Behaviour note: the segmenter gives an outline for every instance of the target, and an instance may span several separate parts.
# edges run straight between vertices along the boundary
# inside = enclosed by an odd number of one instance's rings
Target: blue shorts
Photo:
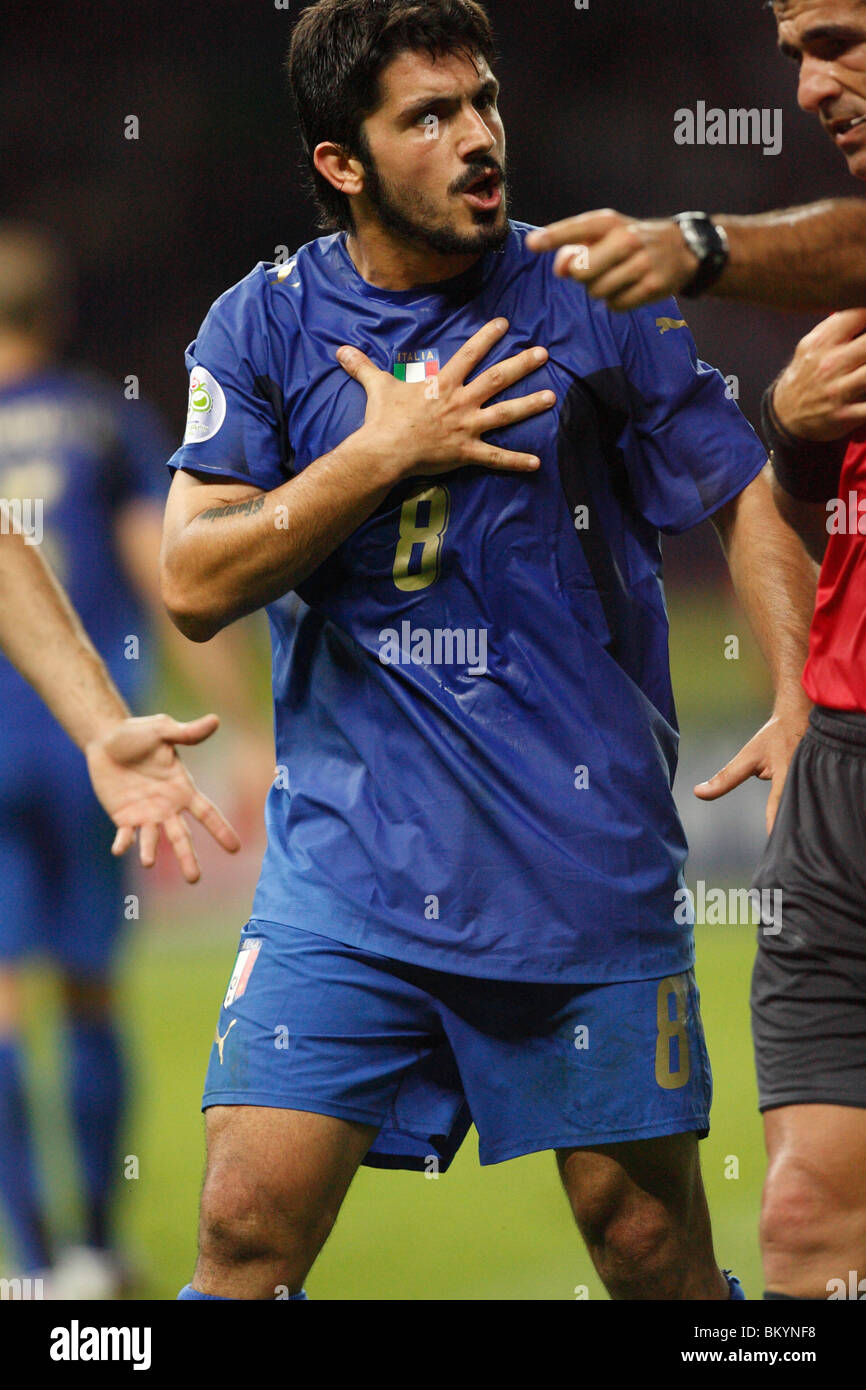
[[[539,1150],[600,1145],[708,1129],[712,1084],[693,972],[660,980],[588,985],[507,982],[459,976],[403,963],[294,928],[254,919],[244,927],[212,1047],[202,1107],[242,1104],[314,1112],[378,1127],[379,1133],[364,1162],[371,1166],[445,1171],[473,1121],[478,1129],[480,1163],[491,1164]]]
[[[31,954],[44,954],[73,973],[89,978],[102,977],[109,971],[120,930],[124,922],[124,868],[110,853],[114,829],[91,789],[84,758],[58,727],[37,737],[7,741],[0,751],[0,962],[15,962]]]

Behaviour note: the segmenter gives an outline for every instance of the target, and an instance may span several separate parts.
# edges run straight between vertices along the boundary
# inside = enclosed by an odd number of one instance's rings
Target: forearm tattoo
[[[265,504],[265,498],[260,496],[237,503],[218,508],[210,508],[199,514],[199,519],[212,521],[239,515],[251,516],[261,511]]]

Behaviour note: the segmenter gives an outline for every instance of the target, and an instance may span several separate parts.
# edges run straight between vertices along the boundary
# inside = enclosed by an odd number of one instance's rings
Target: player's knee
[[[301,1197],[277,1189],[260,1175],[251,1173],[246,1165],[232,1163],[217,1166],[209,1172],[202,1197],[201,1226],[201,1253],[223,1264],[262,1262],[278,1264],[310,1264],[333,1227],[337,1212],[305,1202]]]
[[[641,1282],[668,1267],[676,1249],[676,1222],[672,1213],[661,1203],[651,1199],[636,1201],[633,1196],[619,1188],[609,1191],[597,1191],[590,1200],[584,1200],[578,1216],[581,1232],[590,1249],[606,1271],[606,1278],[614,1285],[638,1276]]]
[[[659,1275],[668,1268],[676,1248],[676,1233],[670,1215],[663,1207],[653,1204],[618,1214],[605,1225],[601,1241],[605,1262],[612,1276],[629,1277],[639,1276],[642,1282],[654,1275]]]
[[[831,1190],[820,1172],[799,1160],[787,1159],[772,1165],[765,1184],[761,1216],[761,1239],[765,1254],[781,1253],[802,1257],[813,1254],[823,1246],[829,1226],[833,1225],[838,1214]]]

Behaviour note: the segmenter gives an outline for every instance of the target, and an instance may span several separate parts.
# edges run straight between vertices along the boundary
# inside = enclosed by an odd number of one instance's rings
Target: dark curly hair
[[[323,231],[354,230],[350,199],[332,186],[313,166],[312,155],[319,142],[332,141],[366,162],[370,155],[361,129],[363,121],[381,104],[379,77],[392,58],[404,51],[423,51],[433,58],[462,53],[474,59],[478,54],[492,65],[495,54],[491,26],[484,8],[474,0],[320,0],[304,10],[293,32],[286,63],[307,162],[305,171],[320,213],[319,226]]]

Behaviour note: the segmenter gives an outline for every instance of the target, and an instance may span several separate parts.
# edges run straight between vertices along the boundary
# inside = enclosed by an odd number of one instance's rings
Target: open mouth
[[[489,211],[499,207],[502,201],[502,177],[498,170],[489,170],[483,175],[476,179],[462,194],[471,205],[482,210]]]
[[[840,139],[859,126],[866,122],[866,114],[859,116],[833,122],[830,125],[830,131],[834,139]]]

